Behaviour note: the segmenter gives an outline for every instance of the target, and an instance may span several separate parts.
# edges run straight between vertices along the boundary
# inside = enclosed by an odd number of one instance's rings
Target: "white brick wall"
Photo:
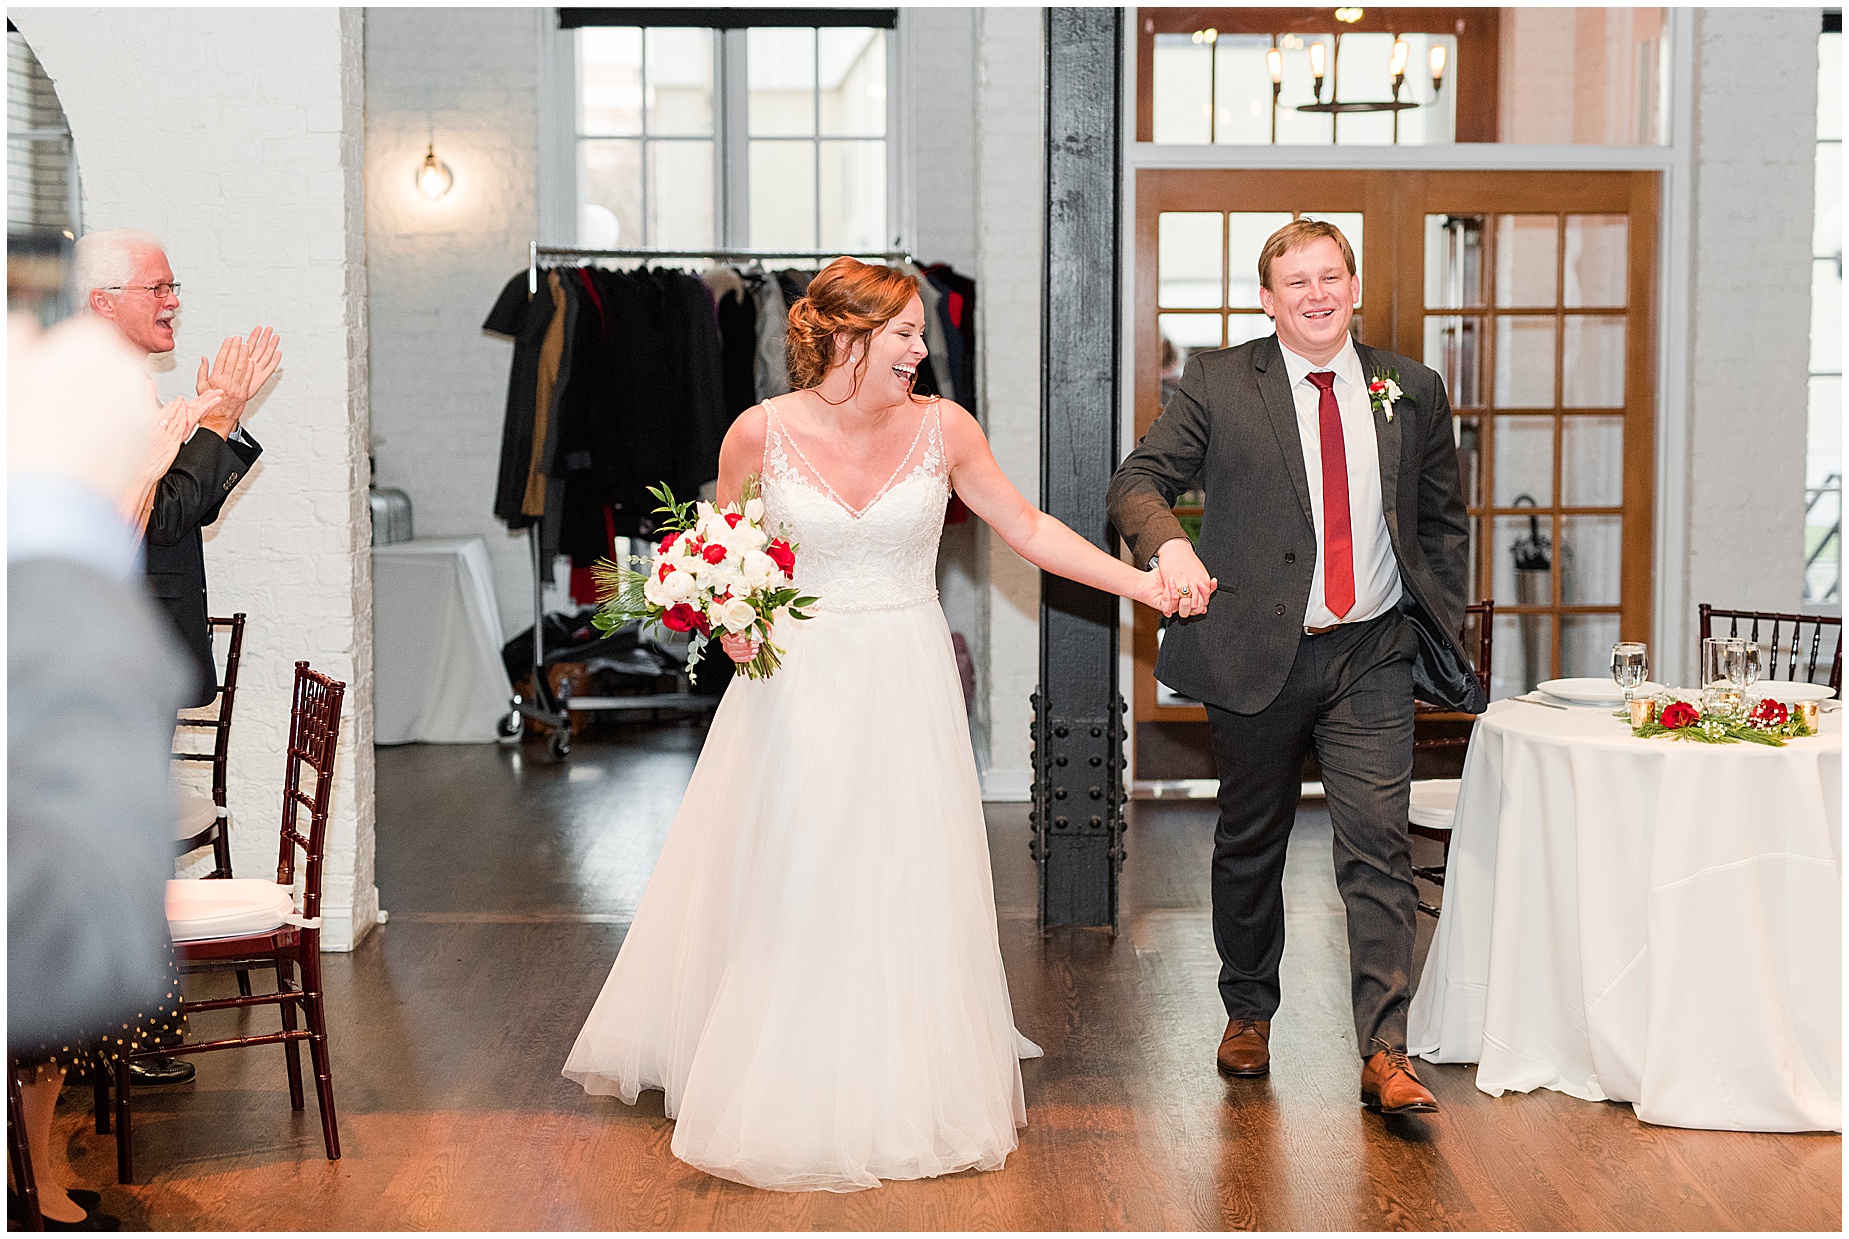
[[[1693,258],[1689,347],[1687,593],[1679,609],[1693,639],[1695,606],[1701,602],[1795,611],[1801,594],[1816,98],[1818,9],[1700,9],[1696,23],[1694,118]]]
[[[986,8],[977,15],[976,232],[983,403],[989,439],[1001,468],[1030,501],[1039,502],[1041,252],[1044,222],[1043,17],[1037,8]],[[988,739],[983,794],[990,799],[1027,799],[1030,786],[1030,703],[1038,668],[1038,572],[984,527],[979,535],[981,569],[986,586],[988,654],[980,720]]]
[[[298,658],[347,683],[325,885],[326,946],[346,950],[376,919],[373,854],[369,531],[361,488],[367,424],[363,242],[360,226],[360,19],[357,9],[11,9],[9,14],[53,79],[74,134],[88,228],[139,227],[161,236],[184,293],[177,348],[160,381],[169,398],[190,385],[197,361],[227,335],[270,323],[284,337],[284,366],[247,419],[265,454],[205,538],[212,612],[246,611],[249,618],[230,768],[234,866],[246,877],[274,874],[293,664]]]
[[[378,482],[410,494],[418,537],[484,536],[489,548],[503,625],[510,636],[531,625],[531,576],[525,537],[510,535],[492,514],[512,345],[479,329],[505,282],[526,264],[527,245],[537,229],[538,39],[542,10],[497,8],[373,8],[367,10],[365,49],[366,238],[370,284],[373,431]],[[438,155],[455,172],[454,188],[436,202],[417,193],[412,179],[433,136]]]

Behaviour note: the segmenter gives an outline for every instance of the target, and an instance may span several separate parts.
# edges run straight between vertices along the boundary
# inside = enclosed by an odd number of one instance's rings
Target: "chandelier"
[[[1297,105],[1298,112],[1323,114],[1397,112],[1421,106],[1418,102],[1401,98],[1411,48],[1404,38],[1396,36],[1391,53],[1389,70],[1392,81],[1392,98],[1387,100],[1337,100],[1339,82],[1335,75],[1326,74],[1331,47],[1320,39],[1308,45],[1314,102]],[[1434,104],[1442,86],[1446,62],[1446,49],[1442,44],[1431,46],[1428,61]],[[1272,83],[1274,107],[1283,89],[1283,53],[1275,44],[1265,56]],[[1338,17],[1348,21],[1359,20],[1361,10],[1337,10]],[[1342,33],[1333,34],[1333,48],[1338,62]],[[1323,93],[1326,75],[1329,81],[1329,100],[1324,102]]]

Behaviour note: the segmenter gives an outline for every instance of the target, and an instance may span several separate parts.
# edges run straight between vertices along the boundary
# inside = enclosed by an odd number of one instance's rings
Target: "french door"
[[[1650,638],[1654,425],[1654,306],[1657,175],[1645,172],[1580,173],[1143,170],[1137,180],[1136,422],[1139,436],[1153,421],[1187,354],[1269,335],[1273,328],[1258,306],[1256,258],[1266,236],[1296,215],[1328,220],[1342,228],[1356,250],[1363,292],[1355,323],[1361,341],[1424,361],[1443,375],[1449,392],[1471,526],[1471,598],[1496,601],[1491,697],[1520,693],[1555,675],[1604,675],[1613,641]],[[1134,704],[1138,722],[1204,721],[1204,711],[1154,683],[1160,618],[1137,609]],[[1185,527],[1197,521],[1203,496],[1191,491],[1176,506]]]

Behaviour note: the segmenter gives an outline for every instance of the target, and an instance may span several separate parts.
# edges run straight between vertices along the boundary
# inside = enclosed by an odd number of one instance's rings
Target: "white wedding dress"
[[[1003,1164],[1026,1120],[1019,1059],[1041,1053],[1015,1030],[999,944],[984,819],[952,644],[934,587],[936,553],[949,491],[937,405],[928,404],[909,455],[866,509],[853,513],[806,462],[769,403],[762,493],[770,526],[784,525],[797,543],[796,583],[821,599],[813,619],[779,626],[783,665],[765,681],[735,680],[725,694],[634,921],[563,1070],[589,1092],[633,1103],[642,1089],[663,1089],[675,1156],[711,1174],[766,1189],[847,1191]]]

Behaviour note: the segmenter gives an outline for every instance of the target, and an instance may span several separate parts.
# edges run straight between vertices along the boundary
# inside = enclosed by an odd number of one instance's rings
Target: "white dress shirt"
[[[1377,617],[1396,605],[1402,594],[1400,575],[1383,512],[1378,439],[1362,366],[1351,338],[1328,364],[1319,367],[1280,344],[1293,398],[1307,476],[1317,555],[1304,623],[1307,628],[1361,622]],[[1320,423],[1320,390],[1305,377],[1313,371],[1332,371],[1336,376],[1333,388],[1341,418],[1347,470],[1355,594],[1355,602],[1346,616],[1337,617],[1325,603],[1326,541]]]

